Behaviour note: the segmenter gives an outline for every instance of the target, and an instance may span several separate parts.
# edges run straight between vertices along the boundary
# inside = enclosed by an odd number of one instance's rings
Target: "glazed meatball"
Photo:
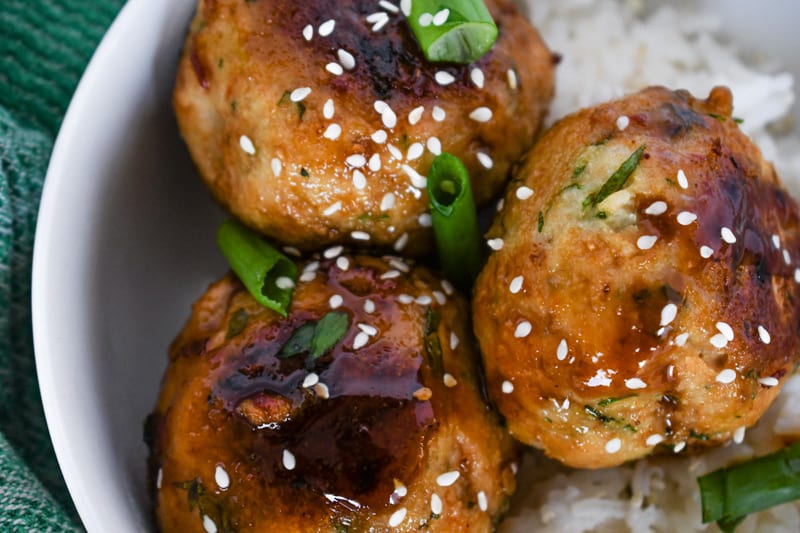
[[[466,302],[422,268],[410,268],[399,260],[344,256],[306,264],[287,318],[258,305],[236,278],[230,275],[215,283],[195,305],[191,318],[170,349],[169,364],[154,414],[147,424],[151,448],[150,474],[158,526],[164,531],[347,531],[490,531],[506,509],[515,485],[516,445],[483,398],[475,349],[471,346]]]
[[[201,0],[181,58],[174,96],[174,105],[180,129],[198,169],[219,202],[250,227],[303,250],[314,250],[330,243],[390,247],[409,255],[429,251],[432,242],[425,177],[434,155],[444,150],[460,157],[470,171],[476,200],[483,204],[502,190],[512,165],[530,146],[553,94],[553,57],[535,31],[509,0],[492,0],[487,3],[499,27],[499,36],[493,50],[472,65],[427,63],[402,14],[386,11],[374,0],[317,1],[261,0]]]
[[[510,189],[488,236],[503,247],[492,255],[477,281],[474,298],[476,334],[484,354],[489,389],[516,438],[571,466],[591,468],[608,467],[658,451],[673,452],[719,444],[739,435],[763,414],[798,360],[800,238],[797,206],[785,191],[774,170],[732,119],[732,95],[727,88],[714,88],[707,100],[696,100],[685,91],[650,88],[626,98],[581,111],[557,123],[534,148]]]

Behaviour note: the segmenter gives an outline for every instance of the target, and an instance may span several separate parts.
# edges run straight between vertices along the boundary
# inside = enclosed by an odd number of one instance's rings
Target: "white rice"
[[[705,97],[714,85],[727,85],[734,93],[735,115],[745,120],[741,127],[760,146],[765,157],[774,162],[784,182],[795,197],[800,197],[800,139],[795,135],[775,135],[792,127],[789,115],[794,98],[794,79],[789,73],[768,74],[744,63],[732,44],[722,44],[719,21],[710,16],[694,16],[688,3],[649,10],[642,2],[620,0],[527,0],[527,10],[551,49],[563,56],[557,71],[556,97],[550,115],[551,122],[580,108],[598,103],[656,84],[687,89],[697,97]],[[726,465],[769,453],[800,437],[800,375],[789,379],[775,403],[756,426],[748,430],[742,443],[716,448],[696,457],[655,457],[617,468],[598,470],[575,470],[563,466],[534,451],[527,452],[520,474],[518,492],[511,513],[500,529],[502,533],[525,532],[579,533],[584,532],[674,532],[719,531],[715,524],[702,525],[697,477]],[[800,523],[800,502],[792,502],[750,516],[737,528],[737,533],[796,532]]]

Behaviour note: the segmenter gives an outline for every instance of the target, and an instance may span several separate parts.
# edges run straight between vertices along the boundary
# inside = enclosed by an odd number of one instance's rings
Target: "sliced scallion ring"
[[[483,0],[413,0],[410,14],[408,18],[410,26],[428,61],[435,62],[451,62],[467,64],[475,61],[488,52],[497,38],[498,30]]]

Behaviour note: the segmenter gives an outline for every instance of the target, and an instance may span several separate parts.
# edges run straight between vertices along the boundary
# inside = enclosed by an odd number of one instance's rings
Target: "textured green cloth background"
[[[0,531],[73,531],[81,528],[56,462],[45,423],[35,372],[31,327],[30,294],[31,257],[39,198],[53,143],[67,106],[81,74],[103,34],[124,2],[120,0],[3,0],[0,4]]]

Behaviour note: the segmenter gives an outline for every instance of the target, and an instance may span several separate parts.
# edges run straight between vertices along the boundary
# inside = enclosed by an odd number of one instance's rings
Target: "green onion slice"
[[[478,59],[488,52],[497,38],[498,30],[483,0],[413,0],[410,14],[408,18],[410,26],[428,61],[435,62],[451,62],[468,64]]]
[[[428,193],[434,231],[442,270],[446,277],[462,288],[468,288],[477,276],[482,264],[484,251],[477,220],[476,208],[472,193],[468,172],[460,160],[451,154],[441,153],[432,163],[428,176]]]
[[[702,516],[704,524],[715,521],[723,531],[732,532],[735,528],[748,514],[791,501],[800,499],[800,441],[775,453],[758,458],[727,468],[720,469],[698,478],[702,501]]]
[[[600,189],[587,196],[582,205],[585,209],[588,206],[594,207],[601,203],[610,195],[622,189],[630,176],[638,166],[645,149],[646,145],[641,145],[637,150],[633,152],[626,161],[624,161],[618,169],[603,185]]]
[[[217,244],[231,267],[256,301],[268,308],[286,316],[291,302],[293,290],[297,280],[297,269],[294,263],[264,240],[261,236],[234,220],[226,220],[220,227],[217,234]]]

